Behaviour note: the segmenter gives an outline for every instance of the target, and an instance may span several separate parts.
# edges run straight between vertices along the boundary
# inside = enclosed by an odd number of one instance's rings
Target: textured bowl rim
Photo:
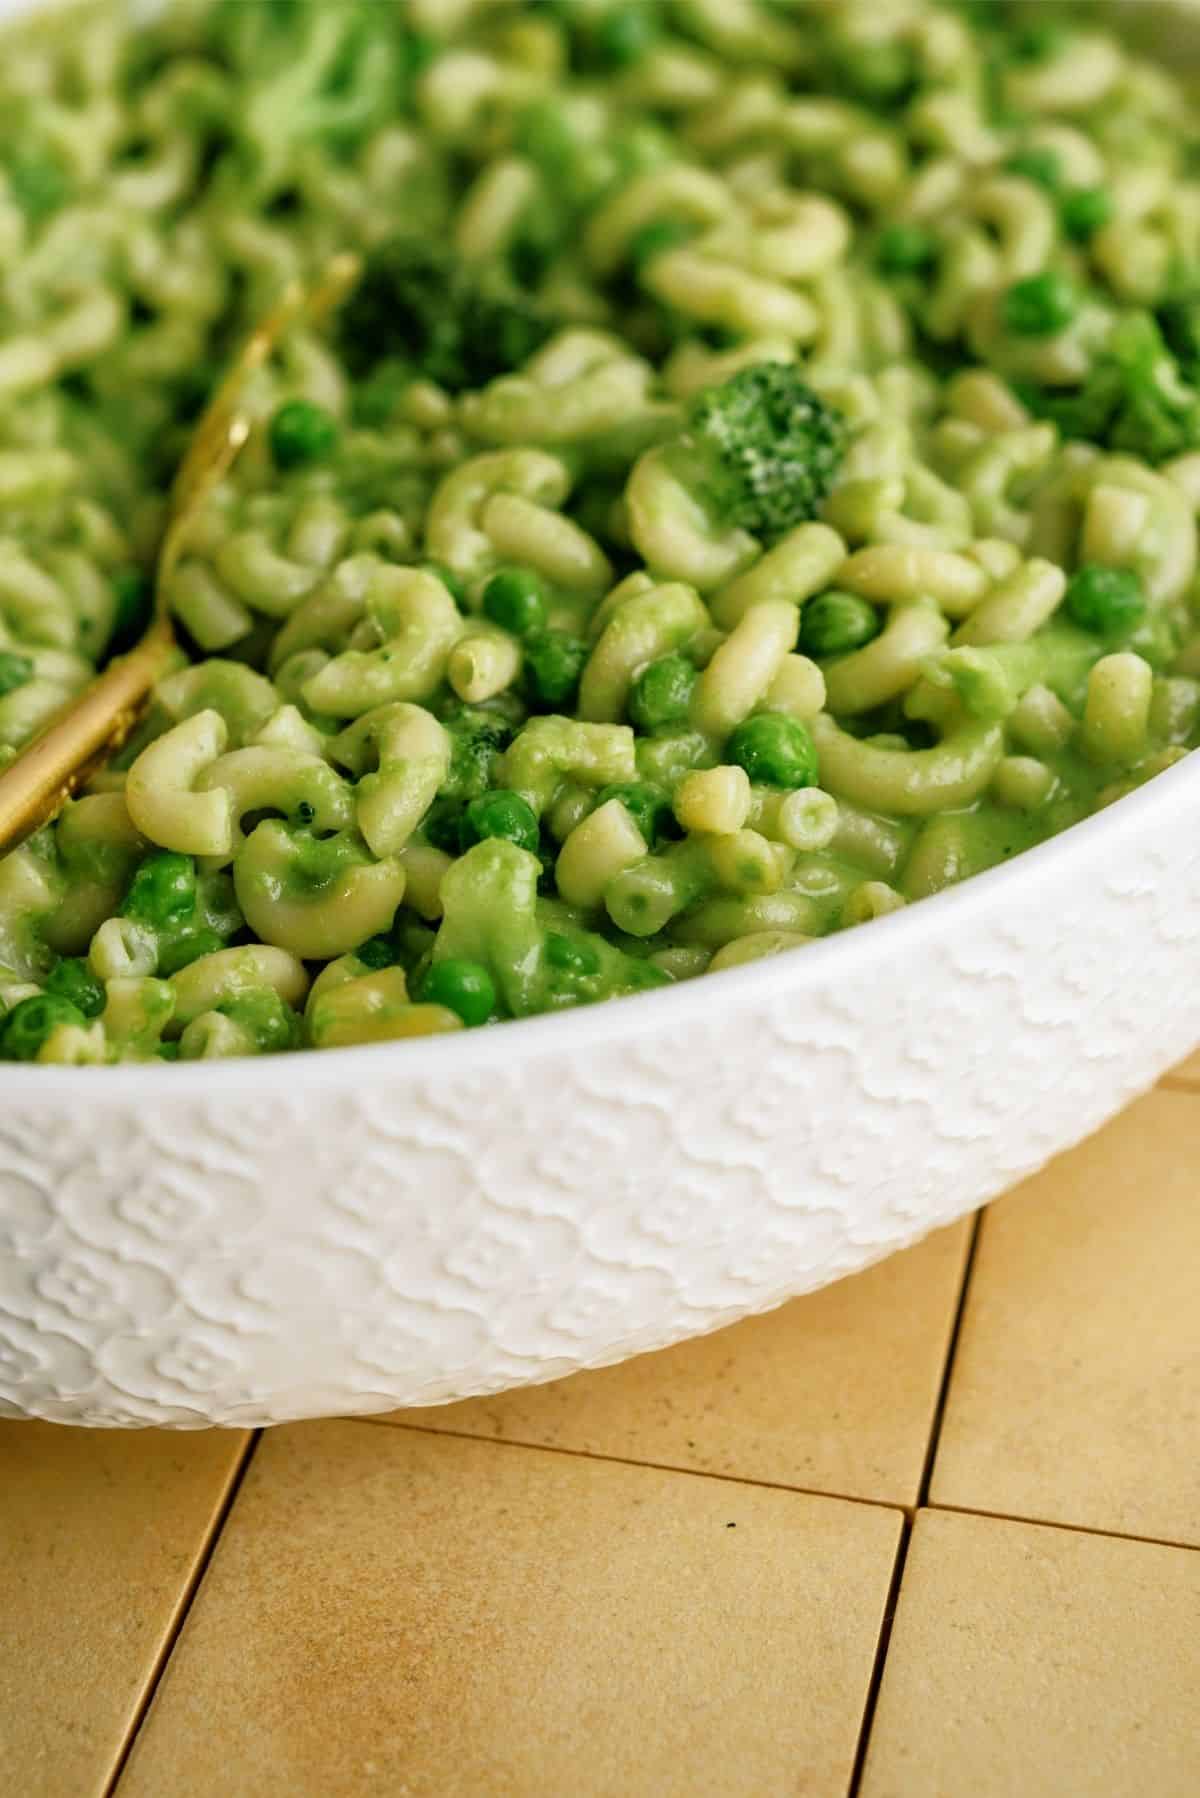
[[[382,1085],[390,1075],[447,1076],[511,1064],[514,1058],[551,1054],[569,1039],[597,1043],[648,1034],[724,1008],[749,1004],[785,989],[796,996],[824,981],[840,962],[853,963],[859,973],[881,958],[911,953],[931,940],[966,941],[972,914],[1003,903],[1006,892],[1029,888],[1029,897],[1109,839],[1114,846],[1149,825],[1157,812],[1179,810],[1189,790],[1200,787],[1200,765],[1190,756],[1127,796],[1038,845],[955,886],[851,930],[837,932],[799,949],[709,974],[669,987],[468,1032],[328,1050],[151,1065],[140,1063],[101,1067],[59,1067],[5,1063],[1,1077],[5,1098],[25,1104],[37,1100],[154,1100],[234,1094],[251,1102],[283,1090],[344,1089],[362,1084]]]
[[[2,1063],[3,1097],[26,1103],[36,1100],[193,1098],[234,1092],[252,1101],[281,1090],[345,1089],[368,1079],[380,1084],[389,1071],[429,1074],[482,1069],[552,1052],[567,1036],[596,1043],[646,1032],[780,990],[798,994],[824,980],[831,959],[853,960],[859,971],[892,952],[901,953],[951,933],[959,940],[973,910],[986,910],[1015,883],[1031,890],[1063,873],[1063,862],[1085,861],[1100,837],[1119,843],[1200,782],[1200,767],[1190,770],[1191,756],[1116,803],[1002,864],[862,927],[835,933],[795,951],[722,970],[667,988],[469,1032],[329,1050],[152,1065],[141,1063],[102,1067],[61,1067]],[[0,0],[0,30],[35,12],[58,10],[71,0]],[[135,0],[135,10],[146,17],[160,10],[164,0]],[[1184,21],[1192,15],[1167,1]]]

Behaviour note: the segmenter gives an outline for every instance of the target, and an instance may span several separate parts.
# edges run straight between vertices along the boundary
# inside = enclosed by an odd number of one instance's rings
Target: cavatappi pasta
[[[1200,738],[1200,138],[1181,82],[1122,46],[1101,7],[895,0],[396,0],[210,0],[137,25],[113,6],[35,18],[0,39],[0,751],[6,760],[143,625],[169,476],[228,357],[282,287],[348,244],[367,253],[365,278],[329,327],[295,329],[246,391],[255,429],[234,470],[193,521],[168,594],[182,647],[132,740],[51,825],[0,862],[0,1058],[79,1064],[236,1055],[421,1036],[630,993],[796,947],[932,894],[1059,831],[1182,757]]]

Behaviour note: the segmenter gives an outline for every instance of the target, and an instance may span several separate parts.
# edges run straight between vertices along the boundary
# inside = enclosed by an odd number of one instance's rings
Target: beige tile
[[[901,1504],[916,1500],[965,1260],[970,1225],[965,1220],[865,1273],[720,1333],[604,1370],[464,1404],[396,1414],[393,1421],[701,1471]]]
[[[1159,1090],[986,1213],[981,1233],[933,1476],[933,1503],[1200,1544],[1200,1210],[1197,1169],[1200,1164],[1200,1107],[1192,1095]]]
[[[406,1798],[635,1798],[772,1797],[840,1798],[845,1793],[900,1528],[900,1514],[874,1507],[404,1429],[340,1422],[284,1428],[263,1439],[120,1786],[120,1798],[333,1798],[405,1793]]]
[[[1200,1553],[994,1519],[924,1511],[918,1517],[907,1560],[861,1787],[861,1798],[1144,1798],[1194,1798],[1200,1782]]]
[[[104,1790],[245,1447],[245,1433],[89,1432],[41,1424],[0,1423],[0,1787],[21,1798],[83,1798]]]

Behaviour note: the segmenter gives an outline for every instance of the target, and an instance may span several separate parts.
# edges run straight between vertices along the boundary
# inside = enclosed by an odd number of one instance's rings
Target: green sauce
[[[953,4],[691,7],[626,0],[454,8],[427,34],[399,6],[199,3],[136,23],[117,5],[89,8],[87,68],[71,13],[32,17],[0,38],[0,101],[13,141],[0,149],[0,767],[146,625],[169,486],[208,399],[287,281],[316,282],[336,249],[363,260],[341,306],[286,337],[241,391],[249,439],[219,484],[199,496],[165,590],[180,648],[136,728],[89,795],[0,863],[0,1058],[173,1059],[184,1030],[175,995],[198,994],[182,1053],[265,1053],[528,1017],[621,996],[836,931],[1013,859],[1164,769],[1200,742],[1200,258],[1187,251],[1200,198],[1184,88],[1073,11]]]

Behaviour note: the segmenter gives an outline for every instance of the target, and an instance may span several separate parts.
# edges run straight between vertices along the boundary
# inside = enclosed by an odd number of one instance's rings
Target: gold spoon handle
[[[114,661],[74,702],[42,731],[0,775],[0,854],[13,846],[57,812],[80,783],[106,755],[119,748],[136,721],[145,696],[162,673],[173,647],[173,634],[166,618],[156,618],[134,649]]]
[[[126,739],[152,686],[163,672],[175,643],[165,591],[197,508],[229,470],[250,433],[251,422],[239,405],[248,377],[263,365],[286,330],[302,314],[315,322],[334,309],[357,279],[361,262],[350,252],[332,258],[311,291],[293,283],[250,335],[206,409],[183,458],[172,489],[170,512],[159,550],[155,580],[155,614],[143,637],[129,653],[116,659],[82,693],[52,719],[0,775],[0,855],[6,852],[55,815],[85,778]]]

